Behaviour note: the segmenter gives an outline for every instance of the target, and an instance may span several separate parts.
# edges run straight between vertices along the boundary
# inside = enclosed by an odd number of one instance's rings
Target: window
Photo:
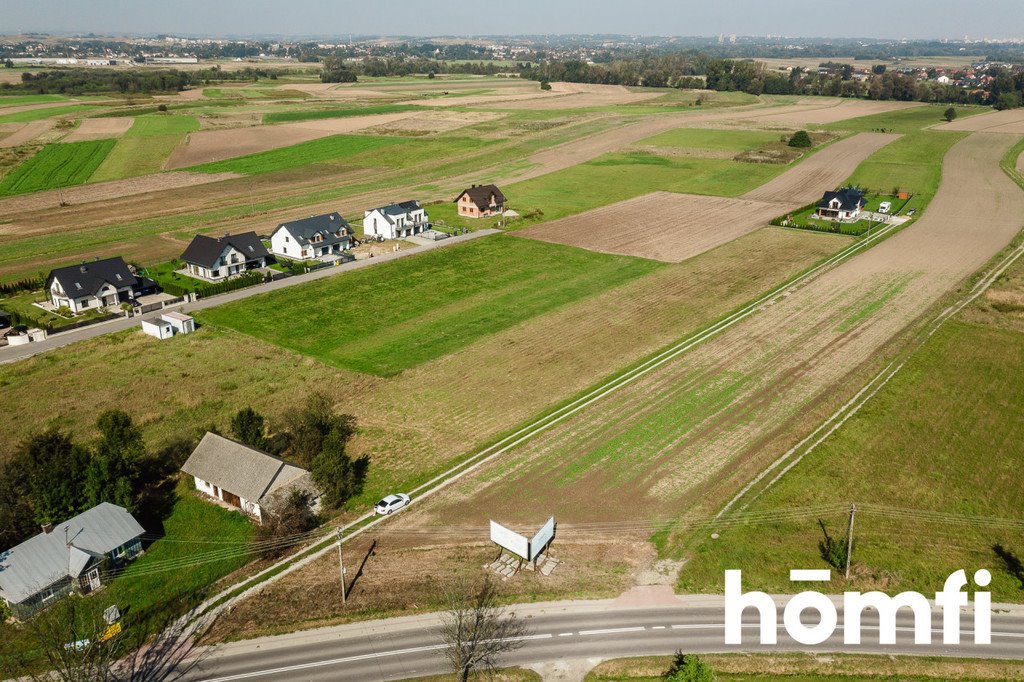
[[[80,282],[75,282],[75,286],[77,290],[82,290],[83,288]]]

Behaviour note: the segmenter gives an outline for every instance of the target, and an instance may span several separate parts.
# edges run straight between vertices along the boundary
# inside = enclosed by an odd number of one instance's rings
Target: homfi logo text
[[[932,640],[932,604],[923,594],[910,591],[891,596],[875,591],[863,593],[846,591],[843,595],[843,638],[845,644],[856,645],[861,643],[861,615],[867,609],[875,609],[879,619],[879,644],[895,644],[897,611],[904,609],[913,615],[914,644],[930,644]],[[742,592],[742,570],[726,570],[725,575],[725,644],[742,644],[742,614],[746,608],[755,608],[759,615],[760,644],[767,645],[777,644],[778,608],[771,596],[762,592]],[[827,595],[813,591],[804,591],[790,598],[783,610],[783,627],[791,639],[806,646],[824,642],[833,635],[838,625],[838,614],[835,602]],[[960,644],[960,623],[960,609],[970,605],[969,595],[964,590],[968,583],[964,570],[958,570],[947,578],[941,591],[935,593],[935,605],[942,610],[942,644]],[[991,644],[991,597],[989,592],[975,591],[974,596],[974,644]],[[830,570],[794,570],[789,573],[791,582],[828,582],[832,579]],[[989,571],[982,569],[974,572],[973,581],[977,587],[987,587],[992,579]],[[819,613],[819,620],[814,625],[801,622],[802,613]]]

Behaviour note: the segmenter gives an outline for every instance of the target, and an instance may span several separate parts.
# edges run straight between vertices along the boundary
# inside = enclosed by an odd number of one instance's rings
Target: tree
[[[28,471],[28,485],[35,518],[38,523],[59,523],[73,516],[84,509],[82,492],[85,485],[85,473],[89,460],[88,451],[74,443],[71,437],[55,428],[50,428],[44,432],[31,436],[21,444],[15,459]]]
[[[262,524],[257,527],[255,549],[265,557],[279,556],[289,547],[301,541],[303,535],[317,526],[317,520],[309,505],[309,494],[300,490],[292,490],[290,494],[273,506],[270,514],[264,515]]]
[[[945,111],[943,115],[944,119],[948,122],[952,122],[957,116],[957,110],[953,107],[948,107]]]
[[[354,82],[358,81],[355,73],[347,67],[343,58],[335,56],[324,57],[322,71],[320,77],[321,81],[325,83]]]
[[[265,433],[265,419],[251,407],[246,407],[239,410],[231,419],[230,427],[232,435],[240,442],[250,447],[262,450],[266,449],[267,439]]]
[[[813,146],[812,140],[806,130],[800,130],[793,134],[789,140],[788,145],[795,148],[809,148]]]
[[[212,623],[191,628],[171,619],[144,619],[130,620],[127,614],[122,620],[122,632],[103,641],[103,633],[108,627],[98,610],[87,600],[72,595],[29,620],[24,627],[33,647],[19,647],[12,641],[0,644],[0,672],[5,677],[38,682],[154,682],[180,678],[200,664],[207,654],[196,649],[194,644],[208,631]]]
[[[1017,94],[1013,92],[1003,92],[996,100],[993,106],[998,110],[1006,110],[1015,108],[1019,106],[1020,102]]]
[[[34,522],[32,505],[30,499],[28,469],[15,459],[0,465],[0,517],[0,547],[6,548],[15,546],[39,530]]]
[[[697,656],[683,653],[682,651],[677,651],[672,664],[662,676],[667,682],[714,682],[717,678],[713,670]]]
[[[540,82],[540,89],[544,91],[548,91],[552,89],[552,87],[548,81],[547,80],[543,80],[541,81]]]
[[[453,672],[462,682],[466,682],[472,672],[479,670],[493,673],[497,668],[498,656],[516,650],[524,644],[522,638],[528,634],[528,627],[524,621],[498,604],[498,593],[491,579],[487,574],[476,590],[467,590],[465,584],[456,584],[448,589],[445,596],[448,607],[442,616],[441,635],[446,645],[445,654]]]
[[[435,79],[435,73],[433,69],[431,69],[428,73],[427,77],[432,80]]]
[[[369,463],[368,457],[364,456],[353,461],[345,452],[347,443],[354,431],[347,422],[332,429],[323,440],[321,452],[313,459],[310,473],[312,480],[322,489],[324,505],[333,508],[340,508],[350,499],[359,494],[362,490]],[[346,417],[354,422],[354,417]]]
[[[300,408],[293,408],[285,412],[283,419],[285,426],[288,454],[302,466],[309,467],[314,459],[323,449],[324,440],[331,431],[337,429],[346,441],[354,433],[355,419],[349,415],[335,415],[333,408],[333,402],[325,393],[313,392],[307,397],[305,405]]]
[[[89,508],[103,502],[110,502],[126,508],[131,512],[136,511],[136,496],[139,478],[146,452],[142,433],[128,414],[120,410],[107,410],[97,418],[97,427],[101,435],[86,468],[83,507]]]

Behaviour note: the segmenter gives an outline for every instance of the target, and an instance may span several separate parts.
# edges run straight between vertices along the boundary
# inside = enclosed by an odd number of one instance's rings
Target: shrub
[[[950,107],[945,110],[943,117],[948,122],[952,122],[957,116],[957,112],[954,107]]]
[[[158,105],[157,110],[160,112],[167,112],[169,107],[165,104],[162,104]]]
[[[800,130],[793,134],[788,143],[789,146],[795,148],[809,148],[814,144],[806,130]]]
[[[717,678],[713,670],[696,655],[688,654],[677,651],[672,664],[662,676],[667,682],[714,682]]]
[[[548,91],[552,89],[550,84],[548,81],[544,80],[540,82],[540,89],[546,91]]]

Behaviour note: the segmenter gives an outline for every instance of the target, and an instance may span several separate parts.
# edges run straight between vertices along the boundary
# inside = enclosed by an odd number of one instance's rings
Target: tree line
[[[59,68],[36,72],[23,72],[19,83],[0,82],[0,94],[28,93],[33,94],[58,94],[77,95],[93,93],[143,94],[163,92],[176,92],[191,87],[223,82],[244,82],[255,81],[261,78],[277,77],[282,72],[249,67],[235,71],[224,70],[216,67],[192,71],[145,69],[120,70],[97,68]]]

